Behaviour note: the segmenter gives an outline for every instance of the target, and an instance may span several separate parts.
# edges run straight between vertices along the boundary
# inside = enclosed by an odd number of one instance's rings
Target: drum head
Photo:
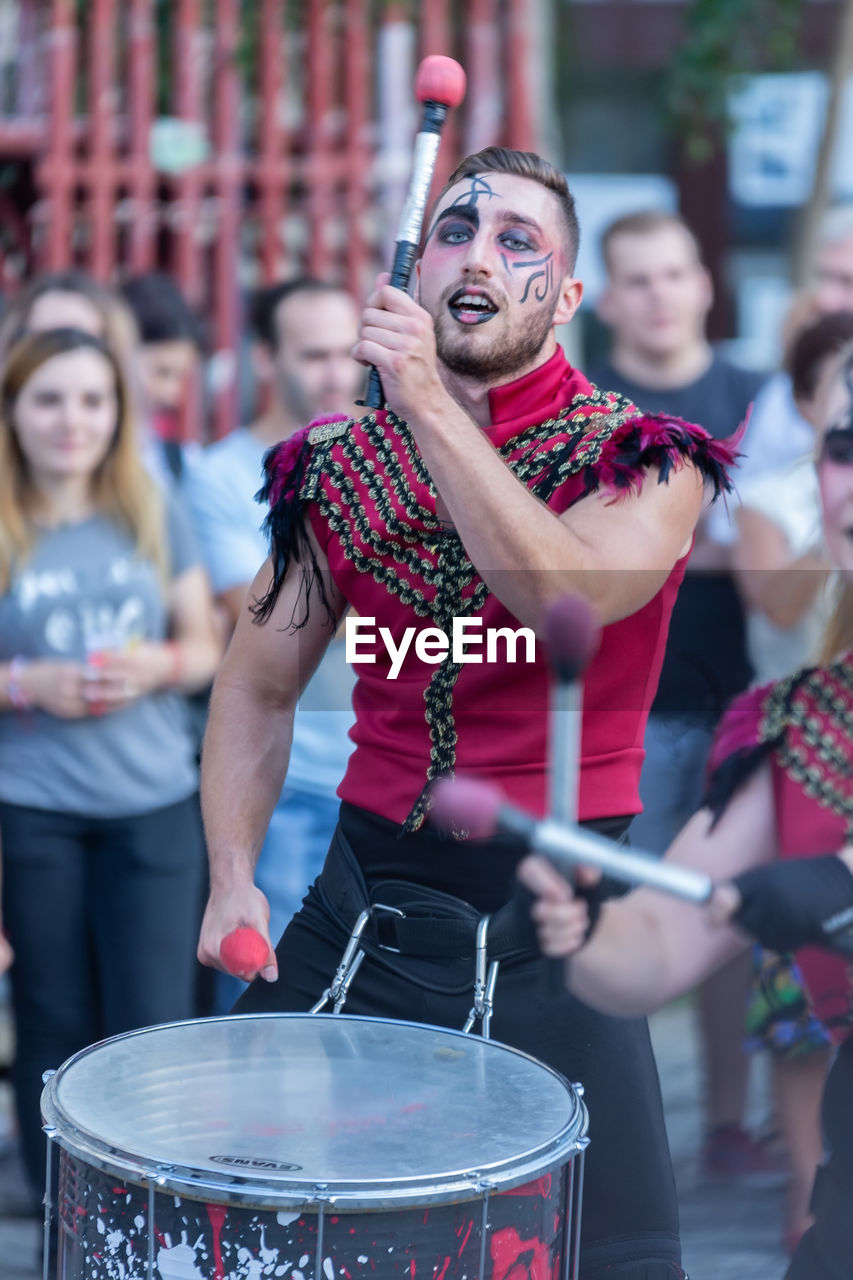
[[[564,1164],[585,1144],[586,1110],[573,1089],[555,1072],[518,1051],[478,1037],[418,1024],[346,1016],[284,1014],[220,1018],[154,1027],[105,1041],[71,1058],[48,1082],[41,1101],[47,1131],[63,1148],[98,1168],[196,1198],[282,1207],[327,1204],[352,1209],[463,1200],[489,1186],[507,1190]]]

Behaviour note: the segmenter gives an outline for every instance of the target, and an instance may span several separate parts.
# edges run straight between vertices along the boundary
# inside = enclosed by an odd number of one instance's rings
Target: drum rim
[[[557,1080],[573,1103],[569,1120],[549,1138],[528,1151],[465,1171],[382,1179],[331,1179],[323,1184],[309,1179],[271,1182],[255,1171],[219,1175],[178,1163],[159,1163],[151,1157],[119,1148],[81,1126],[61,1107],[57,1094],[66,1075],[83,1060],[111,1044],[183,1026],[220,1023],[302,1020],[395,1025],[470,1041],[482,1039],[452,1028],[407,1020],[331,1013],[276,1012],[189,1019],[142,1028],[104,1039],[77,1052],[47,1078],[41,1097],[43,1125],[47,1138],[76,1159],[127,1182],[196,1200],[280,1210],[333,1208],[337,1212],[452,1203],[469,1200],[487,1193],[509,1191],[568,1164],[588,1146],[588,1115],[580,1086],[572,1084],[559,1072],[524,1051],[495,1040],[481,1042],[525,1060]]]

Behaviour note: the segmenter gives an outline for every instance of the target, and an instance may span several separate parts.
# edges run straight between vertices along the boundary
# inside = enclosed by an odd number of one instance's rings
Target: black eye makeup
[[[500,238],[504,247],[513,252],[525,251],[533,249],[534,247],[529,238],[523,233],[512,232],[508,231],[503,233]]]
[[[823,439],[819,460],[821,462],[827,461],[840,465],[853,465],[853,425],[846,425],[842,427],[835,427],[828,430]]]
[[[471,238],[474,230],[471,224],[459,221],[447,222],[443,223],[439,228],[437,234],[438,242],[453,244],[463,243]]]

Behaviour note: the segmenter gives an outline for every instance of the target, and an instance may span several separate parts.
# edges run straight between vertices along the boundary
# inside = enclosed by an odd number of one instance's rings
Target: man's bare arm
[[[291,564],[273,613],[266,623],[256,626],[247,606],[253,597],[263,595],[271,579],[271,566],[266,562],[255,579],[214,686],[202,760],[202,806],[210,863],[211,892],[199,944],[199,960],[218,967],[221,938],[239,926],[251,926],[268,938],[269,907],[263,895],[253,885],[254,867],[286,775],[295,706],[334,632],[315,586],[311,594],[308,622],[297,630],[291,622],[301,620],[306,605],[300,565]],[[332,583],[324,556],[315,544],[315,552],[336,619],[344,612],[345,601]],[[264,976],[276,976],[271,963]]]
[[[563,593],[578,592],[592,604],[603,626],[634,613],[656,594],[679,558],[689,550],[693,528],[701,510],[704,486],[700,472],[689,462],[673,473],[666,484],[658,484],[657,470],[647,471],[641,491],[617,496],[604,491],[589,495],[559,517],[519,483],[481,431],[461,411],[458,424],[443,418],[440,428],[417,437],[420,448],[468,555],[495,595],[524,624],[537,627],[549,605]]]

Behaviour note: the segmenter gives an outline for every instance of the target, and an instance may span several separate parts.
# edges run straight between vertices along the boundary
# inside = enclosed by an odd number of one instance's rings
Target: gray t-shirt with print
[[[0,713],[0,800],[17,805],[97,817],[128,816],[168,806],[188,797],[198,788],[193,743],[185,700],[172,692],[158,690],[113,713],[77,719],[58,718],[38,710]],[[132,537],[100,514],[75,525],[43,531],[29,556],[14,573],[9,591],[0,597],[0,661],[7,662],[16,655],[31,659],[86,661],[100,649],[126,647],[142,641],[161,641],[166,637],[168,618],[159,576],[152,563],[137,556]],[[173,578],[199,561],[192,532],[181,510],[172,499],[167,500],[168,536]]]

